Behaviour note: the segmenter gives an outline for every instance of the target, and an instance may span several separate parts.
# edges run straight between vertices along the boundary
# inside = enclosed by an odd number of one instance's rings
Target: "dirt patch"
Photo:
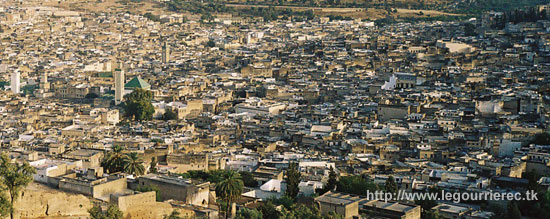
[[[460,14],[455,14],[438,11],[432,10],[420,10],[402,9],[396,9],[397,11],[396,15],[395,13],[394,15],[402,17],[420,17],[439,16],[460,16]]]

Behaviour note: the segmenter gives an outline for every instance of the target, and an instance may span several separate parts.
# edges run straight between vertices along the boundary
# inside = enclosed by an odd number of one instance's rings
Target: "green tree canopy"
[[[239,172],[242,178],[244,185],[244,186],[251,187],[256,187],[258,186],[258,182],[254,179],[253,175],[250,172],[242,171],[240,172]]]
[[[466,23],[464,26],[464,31],[466,36],[473,36],[477,35],[476,30],[476,26],[474,24],[470,23]]]
[[[427,209],[429,210],[425,210],[425,212],[421,218],[426,219],[439,219],[441,218],[439,214],[439,211],[435,210],[431,210]]]
[[[258,207],[258,210],[261,212],[264,219],[279,219],[281,215],[281,213],[277,210],[275,205],[271,202],[269,201]]]
[[[397,193],[398,189],[398,187],[394,177],[393,176],[389,176],[385,183],[385,188],[386,192],[395,193],[393,194]]]
[[[544,132],[543,133],[539,133],[535,135],[533,139],[530,143],[532,144],[541,145],[550,145],[550,133]]]
[[[123,213],[114,205],[110,205],[107,210],[104,211],[99,205],[94,205],[94,207],[90,208],[88,211],[90,215],[90,218],[95,219],[122,219],[123,215]]]
[[[97,98],[100,96],[98,94],[94,93],[89,93],[85,95],[86,100],[87,99],[92,99]]]
[[[521,219],[522,217],[520,210],[516,202],[512,201],[510,201],[507,206],[507,219]]]
[[[301,180],[301,174],[298,168],[298,167],[297,163],[290,163],[289,167],[286,173],[286,184],[287,182],[286,196],[293,198],[293,199],[296,198],[299,192],[299,188],[298,186]]]
[[[380,189],[375,183],[362,177],[361,175],[355,175],[351,176],[341,176],[337,184],[336,191],[341,192],[352,194],[361,195],[366,195],[367,191],[374,192]]]
[[[331,190],[332,190],[336,187],[338,178],[338,174],[335,172],[333,167],[332,166],[330,167],[329,178],[327,182],[326,189],[330,191]]]
[[[237,213],[235,217],[235,219],[261,219],[263,218],[262,213],[261,211],[255,209],[241,208]]]
[[[162,120],[177,120],[178,118],[177,114],[174,111],[170,110],[166,110],[162,117]]]
[[[138,121],[151,120],[154,113],[154,108],[152,104],[153,94],[152,92],[144,89],[137,88],[131,93],[125,96],[125,101],[123,105],[126,117]]]
[[[21,190],[27,186],[33,179],[32,175],[36,172],[35,168],[31,166],[26,162],[21,163],[13,162],[5,152],[0,155],[0,181],[2,186],[7,192],[10,198],[10,206],[4,206],[0,207],[0,209],[9,209],[10,213],[10,217],[13,218],[13,207],[15,202],[19,196]],[[3,201],[1,203],[5,204],[7,202]]]
[[[4,218],[10,214],[12,210],[12,205],[10,201],[4,194],[0,194],[0,216]]]

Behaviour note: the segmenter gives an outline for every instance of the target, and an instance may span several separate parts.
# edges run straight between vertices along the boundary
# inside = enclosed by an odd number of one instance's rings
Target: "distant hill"
[[[229,0],[220,2],[239,4],[274,5],[281,5],[311,7],[350,7],[373,8],[381,9],[394,8],[408,9],[425,10],[435,10],[453,13],[468,14],[478,14],[484,11],[505,11],[517,8],[521,8],[544,4],[550,4],[550,0],[321,0],[238,0]]]

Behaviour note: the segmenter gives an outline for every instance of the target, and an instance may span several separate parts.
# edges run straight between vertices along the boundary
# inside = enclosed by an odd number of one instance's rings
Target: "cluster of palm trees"
[[[136,152],[128,153],[123,153],[123,147],[116,145],[111,152],[106,153],[105,157],[102,163],[103,168],[109,173],[122,172],[135,175],[137,176],[145,174],[145,168],[141,159]]]
[[[117,145],[113,147],[112,151],[106,153],[105,157],[101,165],[109,173],[122,172],[138,176],[144,174],[145,170],[142,159],[135,152],[129,153],[124,153],[123,148]],[[229,218],[232,204],[240,198],[244,185],[242,178],[238,172],[230,171],[223,175],[223,179],[218,183],[216,185],[215,191],[218,198],[222,201],[226,218]],[[153,159],[152,164],[157,162]]]

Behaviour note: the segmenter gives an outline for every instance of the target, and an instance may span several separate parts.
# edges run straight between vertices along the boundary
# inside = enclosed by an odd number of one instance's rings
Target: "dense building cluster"
[[[370,21],[336,21],[323,17],[301,22],[280,19],[268,22],[219,14],[208,23],[189,20],[180,14],[162,15],[157,21],[138,15],[121,12],[92,13],[48,7],[0,7],[0,101],[1,149],[16,160],[27,161],[36,168],[35,181],[57,190],[77,193],[107,203],[114,203],[127,215],[147,218],[170,213],[173,208],[188,216],[216,218],[220,215],[213,182],[195,174],[226,170],[249,173],[253,183],[247,183],[233,210],[252,209],[273,198],[285,198],[289,165],[296,164],[301,175],[298,196],[316,204],[322,214],[334,212],[344,217],[417,218],[425,212],[437,212],[441,218],[488,218],[500,213],[484,204],[439,202],[427,209],[416,201],[385,202],[362,196],[364,191],[344,191],[341,186],[323,191],[334,172],[340,178],[357,176],[381,188],[394,179],[398,189],[412,193],[434,189],[467,192],[524,192],[534,184],[546,188],[550,183],[550,144],[544,133],[549,127],[550,76],[550,20],[504,24],[504,28],[494,28],[502,13],[490,12],[481,17],[459,22],[398,23],[381,27]],[[150,115],[128,107],[129,95],[140,92],[152,94]],[[118,154],[143,166],[143,170],[110,166],[104,163]],[[146,213],[144,208],[162,209]]]

